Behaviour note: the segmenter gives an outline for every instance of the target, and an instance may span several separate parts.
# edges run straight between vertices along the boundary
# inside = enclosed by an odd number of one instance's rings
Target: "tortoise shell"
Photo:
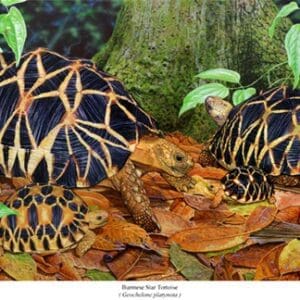
[[[6,200],[5,204],[9,207],[16,210],[17,214],[3,217],[0,220],[0,239],[2,239],[2,245],[4,249],[13,252],[49,252],[59,250],[57,249],[72,248],[79,241],[80,241],[88,230],[88,224],[87,215],[88,209],[81,199],[70,190],[58,186],[42,185],[35,185],[30,187],[26,186],[21,189]]]
[[[248,100],[233,108],[228,117],[225,123],[217,132],[213,138],[210,147],[210,151],[221,165],[230,170],[240,166],[253,166],[258,168],[269,174],[276,176],[284,174],[289,175],[300,175],[300,90],[293,90],[286,87],[280,87],[261,94]]]
[[[44,49],[38,49],[24,55],[18,67],[15,62],[10,63],[11,56],[0,56],[0,119],[0,174],[9,177],[27,177],[31,182],[59,184],[70,188],[95,185],[102,180],[115,174],[125,163],[137,144],[141,135],[146,131],[156,130],[152,119],[141,109],[117,79],[97,69],[90,60],[68,59],[58,54]]]

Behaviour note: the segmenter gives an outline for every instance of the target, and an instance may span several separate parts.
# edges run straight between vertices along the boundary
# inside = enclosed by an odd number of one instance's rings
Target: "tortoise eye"
[[[181,154],[177,153],[175,156],[175,160],[178,162],[182,162],[184,158],[185,157]]]

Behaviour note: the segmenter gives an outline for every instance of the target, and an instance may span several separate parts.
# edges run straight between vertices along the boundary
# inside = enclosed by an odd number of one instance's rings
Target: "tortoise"
[[[39,48],[23,55],[18,66],[9,55],[1,54],[0,59],[1,68],[0,73],[0,175],[7,178],[18,177],[26,178],[30,183],[62,186],[69,189],[94,186],[108,177],[114,186],[119,191],[135,222],[148,231],[159,231],[159,224],[153,214],[140,177],[141,171],[160,171],[166,180],[177,189],[185,191],[194,185],[193,179],[187,174],[193,164],[192,159],[177,146],[165,140],[158,129],[155,122],[137,103],[118,79],[98,69],[92,61],[85,59],[71,59],[46,49]]]
[[[3,217],[0,221],[0,245],[3,249],[14,253],[23,252],[49,254],[55,253],[58,250],[66,250],[76,247],[76,255],[81,256],[91,247],[95,240],[96,234],[91,230],[102,226],[107,222],[108,214],[103,210],[88,211],[88,208],[80,198],[69,189],[66,189],[60,186],[42,185],[37,184],[30,186],[26,186],[10,196],[5,202],[8,207],[16,211],[16,214]]]
[[[226,195],[242,204],[270,199],[273,192],[274,184],[280,184],[288,186],[299,186],[300,180],[300,90],[294,90],[285,86],[281,86],[261,93],[234,107],[228,102],[218,97],[208,97],[205,102],[206,109],[219,126],[209,145],[210,152],[218,163],[229,171],[222,180],[224,190]]]

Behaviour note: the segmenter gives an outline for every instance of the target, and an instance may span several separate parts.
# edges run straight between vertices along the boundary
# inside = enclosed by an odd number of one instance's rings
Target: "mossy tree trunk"
[[[185,94],[200,84],[194,79],[194,75],[208,68],[223,67],[238,70],[241,74],[243,83],[248,84],[258,77],[271,66],[286,59],[282,40],[283,32],[271,41],[267,36],[267,30],[277,11],[275,4],[270,0],[221,0],[217,1],[201,0],[125,0],[117,20],[113,34],[107,45],[96,54],[94,58],[99,67],[120,78],[124,83],[126,87],[143,107],[154,116],[163,130],[168,131],[179,130],[200,140],[206,140],[216,127],[201,106],[178,119],[178,112]],[[287,70],[281,69],[276,76],[281,77]],[[266,82],[261,81],[259,87],[266,86]]]

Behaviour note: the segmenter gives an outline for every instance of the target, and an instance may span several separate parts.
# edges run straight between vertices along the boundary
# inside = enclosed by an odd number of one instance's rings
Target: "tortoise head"
[[[103,226],[107,223],[108,217],[108,213],[104,210],[99,210],[101,209],[93,211],[88,212],[87,217],[87,219],[89,223],[89,228],[91,229],[95,229]]]
[[[215,96],[210,96],[206,98],[205,103],[206,109],[209,114],[217,124],[218,126],[222,126],[225,122],[229,114],[233,107],[232,106],[228,101],[226,101],[219,97]]]
[[[131,158],[138,165],[149,170],[156,170],[161,171],[173,176],[177,177],[181,177],[187,174],[193,165],[193,162],[190,156],[184,151],[178,147],[174,144],[170,142],[165,139],[157,137],[143,137]]]

